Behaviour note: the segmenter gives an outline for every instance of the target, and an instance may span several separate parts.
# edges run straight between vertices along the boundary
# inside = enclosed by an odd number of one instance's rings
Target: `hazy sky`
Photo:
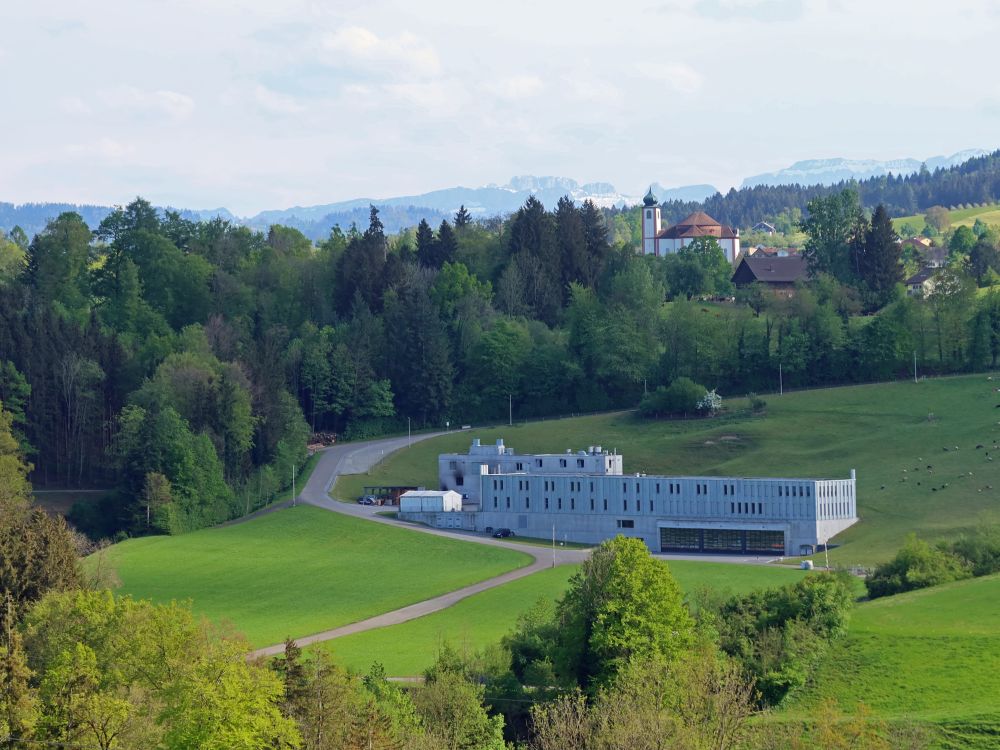
[[[1000,144],[1000,79],[996,75],[1000,14],[999,0],[662,0],[611,2],[537,0],[309,2],[302,0],[0,0],[0,200],[123,203],[138,193],[158,203],[205,208],[224,205],[239,213],[360,197],[399,195],[458,185],[503,184],[512,174],[561,175],[584,181],[611,181],[621,192],[641,194],[648,183],[738,185],[744,176],[815,157],[919,158]]]

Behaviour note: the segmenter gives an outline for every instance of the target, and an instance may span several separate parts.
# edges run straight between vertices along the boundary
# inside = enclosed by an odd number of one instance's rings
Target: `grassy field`
[[[528,564],[530,556],[517,552],[442,538],[347,517],[309,506],[298,506],[237,525],[199,531],[174,537],[160,536],[130,540],[110,547],[103,555],[123,584],[119,592],[162,602],[190,599],[196,612],[214,621],[229,621],[255,645],[262,646],[353,622],[432,597]]]
[[[392,455],[369,475],[347,476],[338,481],[333,494],[355,498],[365,483],[437,485],[437,454],[467,450],[473,436],[489,442],[501,437],[518,452],[560,452],[595,444],[624,453],[624,471],[692,475],[847,477],[851,468],[857,469],[860,523],[833,540],[841,546],[831,551],[831,562],[868,565],[889,558],[912,530],[931,541],[953,538],[985,522],[1000,522],[1000,449],[991,448],[1000,442],[999,380],[973,376],[816,390],[768,396],[765,416],[747,416],[741,398],[726,402],[732,413],[710,420],[640,422],[632,413],[615,413],[455,433],[426,441]]]
[[[460,650],[477,650],[498,642],[514,625],[518,617],[540,598],[555,600],[565,589],[569,578],[579,566],[559,566],[472,596],[445,610],[402,624],[336,639],[319,645],[341,664],[365,672],[373,662],[381,662],[391,676],[416,676],[433,663],[442,645],[446,642]],[[804,573],[786,568],[685,561],[672,561],[668,565],[687,593],[706,586],[721,592],[736,593],[797,581]]]
[[[972,226],[978,218],[987,224],[1000,224],[1000,204],[992,204],[987,206],[964,209],[949,212],[953,227],[963,225]],[[923,229],[925,223],[923,214],[908,216],[893,219],[894,228],[899,232],[909,223],[917,234]]]
[[[836,644],[818,672],[816,681],[777,714],[794,717],[815,707],[821,701],[831,697],[847,712],[861,699],[878,715],[888,719],[915,719],[941,725],[955,747],[997,747],[1000,735],[981,737],[983,732],[997,732],[1000,721],[1000,585],[1000,576],[989,576],[880,599],[859,605],[852,617],[848,635]]]

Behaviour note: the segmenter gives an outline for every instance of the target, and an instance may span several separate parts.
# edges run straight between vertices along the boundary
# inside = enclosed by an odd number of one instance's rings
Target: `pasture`
[[[195,612],[215,622],[229,622],[257,647],[277,643],[289,636],[298,637],[361,620],[484,580],[531,563],[528,555],[506,549],[447,539],[344,516],[310,506],[300,506],[272,513],[241,524],[198,531],[183,535],[146,537],[125,541],[87,559],[88,567],[108,566],[122,583],[118,592],[161,602],[191,600]]]
[[[541,598],[554,601],[565,591],[569,578],[579,569],[578,565],[566,565],[543,571],[472,596],[445,610],[401,624],[347,636],[317,645],[332,655],[335,661],[358,671],[365,671],[376,661],[383,665],[390,676],[414,676],[420,674],[433,663],[445,643],[462,652],[479,650],[496,643],[514,627],[519,616],[531,608]],[[781,585],[797,581],[804,574],[794,569],[757,565],[730,565],[718,562],[668,561],[670,569],[686,593],[691,594],[705,588],[722,595]]]
[[[629,411],[463,431],[428,440],[392,455],[368,474],[342,477],[331,491],[339,498],[356,498],[364,484],[408,484],[437,486],[437,454],[466,450],[474,436],[490,442],[502,437],[516,452],[559,452],[595,444],[624,453],[624,472],[696,475],[847,477],[851,468],[857,469],[860,522],[834,539],[830,557],[834,563],[868,565],[890,558],[911,531],[931,541],[954,538],[984,522],[1000,522],[1000,447],[1000,394],[996,391],[1000,381],[983,375],[834,388],[766,395],[766,413],[751,416],[743,398],[726,399],[726,412],[714,419],[644,421]]]

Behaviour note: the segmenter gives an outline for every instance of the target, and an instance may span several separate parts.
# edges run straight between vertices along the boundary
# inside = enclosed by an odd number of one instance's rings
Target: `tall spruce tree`
[[[416,253],[418,262],[423,266],[432,267],[434,259],[434,246],[435,240],[433,231],[428,223],[425,219],[421,219],[416,230]]]
[[[465,207],[463,203],[455,214],[454,225],[456,229],[462,229],[471,223],[472,219],[470,212]]]
[[[903,280],[903,267],[901,261],[902,248],[886,208],[880,204],[873,214],[870,226],[865,234],[864,253],[860,268],[862,278],[874,294],[879,305],[884,304],[891,298],[895,285]]]

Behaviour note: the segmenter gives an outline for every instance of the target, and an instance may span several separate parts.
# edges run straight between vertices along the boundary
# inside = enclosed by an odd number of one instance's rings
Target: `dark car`
[[[511,529],[507,528],[498,528],[493,534],[493,538],[501,538],[514,537],[515,533]]]
[[[357,500],[358,504],[365,505],[375,505],[376,501],[374,497],[370,496],[365,496]]]

